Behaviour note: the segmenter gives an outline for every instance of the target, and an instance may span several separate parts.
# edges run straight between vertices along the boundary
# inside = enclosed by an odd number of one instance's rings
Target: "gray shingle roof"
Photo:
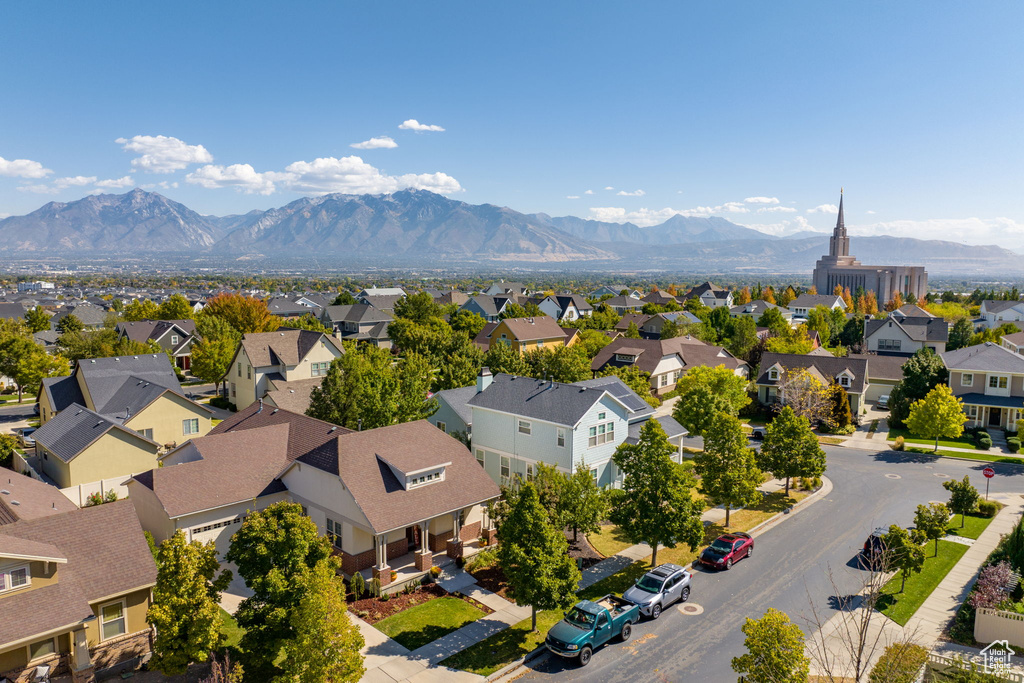
[[[804,293],[789,303],[788,309],[801,308],[810,309],[820,305],[829,308],[834,307],[838,301],[842,308],[846,308],[845,303],[841,297],[837,295],[815,295]]]
[[[0,303],[0,319],[23,319],[27,309],[20,303]]]
[[[535,418],[562,425],[573,427],[608,390],[603,388],[599,389],[497,373],[487,388],[468,401],[469,406],[490,409]]]
[[[948,342],[949,324],[945,319],[934,317],[899,317],[891,316],[883,320],[870,319],[865,322],[865,338],[870,337],[887,327],[899,327],[912,341],[923,342]]]
[[[824,380],[831,382],[845,370],[849,370],[854,375],[850,386],[845,389],[850,393],[862,394],[866,389],[868,373],[868,360],[864,357],[849,356],[845,357],[819,356],[792,354],[766,353],[762,356],[760,367],[761,373],[756,382],[757,384],[772,385],[778,385],[778,381],[769,379],[768,372],[774,365],[778,364],[786,370],[808,369],[816,371]]]
[[[688,434],[688,430],[680,424],[671,416],[662,416],[653,418],[662,426],[670,440],[683,437]],[[628,435],[625,442],[631,444],[635,444],[639,442],[640,433],[647,420],[638,422],[629,425],[628,431]]]
[[[42,379],[42,392],[46,394],[49,402],[55,411],[60,411],[74,403],[84,405],[85,401],[76,378],[72,376],[46,378]]]
[[[630,412],[629,421],[653,414],[654,410],[644,399],[635,392],[618,377],[614,375],[575,382],[577,386],[606,390],[626,406]]]
[[[148,444],[155,454],[159,447],[157,443],[126,427],[111,419],[77,404],[72,404],[54,416],[32,434],[35,441],[64,462],[69,462],[89,446],[112,429],[120,430],[136,439],[142,444]]]
[[[93,404],[98,412],[108,413],[107,405],[121,390],[126,383],[148,382],[174,391],[183,396],[181,388],[166,353],[79,360],[72,375],[82,377]]]
[[[366,304],[355,304],[351,305],[328,306],[325,310],[324,317],[333,323],[346,321],[349,322],[388,322],[393,320],[392,316],[386,312]]]
[[[999,313],[1012,308],[1021,304],[1021,301],[986,300],[982,302],[982,307],[989,313]]]
[[[477,388],[475,384],[470,386],[439,391],[433,396],[439,400],[448,404],[464,423],[468,425],[472,425],[472,410],[468,402],[477,392]]]
[[[972,393],[968,394],[963,394],[958,396],[965,405],[977,405],[1006,408],[1024,408],[1024,397],[1018,396],[995,396],[978,393]]]
[[[986,372],[1000,372],[1024,374],[1024,357],[992,342],[985,342],[984,344],[976,345],[942,353],[940,357],[949,370],[968,370]]]

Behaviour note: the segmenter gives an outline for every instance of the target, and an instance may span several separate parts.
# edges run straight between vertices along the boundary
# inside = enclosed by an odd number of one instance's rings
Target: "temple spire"
[[[845,236],[846,232],[844,220],[843,195],[843,190],[841,187],[841,196],[835,233],[836,236]]]
[[[834,258],[849,258],[849,240],[846,229],[844,220],[843,191],[841,187],[841,196],[837,221],[833,234],[830,240],[830,256]]]

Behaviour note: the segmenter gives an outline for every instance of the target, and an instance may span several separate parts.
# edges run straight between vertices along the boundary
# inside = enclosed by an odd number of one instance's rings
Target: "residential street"
[[[729,664],[732,657],[744,653],[741,627],[746,617],[760,617],[769,606],[781,609],[808,632],[804,616],[810,617],[808,593],[814,597],[826,620],[832,613],[828,599],[833,593],[826,573],[831,568],[843,594],[857,593],[861,586],[861,573],[856,564],[856,553],[873,527],[892,524],[911,525],[916,504],[949,499],[940,482],[950,477],[961,479],[966,473],[982,493],[985,485],[981,471],[987,463],[945,459],[886,451],[875,453],[839,447],[826,447],[829,459],[827,474],[835,486],[831,494],[758,537],[752,558],[739,562],[730,572],[712,573],[696,568],[690,604],[703,607],[703,614],[685,615],[673,606],[657,622],[641,621],[628,644],[613,643],[596,652],[589,667],[580,670],[575,662],[551,656],[531,667],[522,680],[609,681],[736,681]],[[997,464],[991,492],[1018,492],[1024,489],[1024,468]]]

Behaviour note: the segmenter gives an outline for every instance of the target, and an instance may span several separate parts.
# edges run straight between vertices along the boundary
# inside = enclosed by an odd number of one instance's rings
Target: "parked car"
[[[860,552],[861,562],[865,568],[875,568],[875,564],[880,564],[885,549],[884,536],[889,532],[885,527],[878,527],[869,536],[865,542]]]
[[[876,403],[876,408],[886,410],[889,408],[890,395],[880,395]]]
[[[735,562],[751,555],[754,542],[752,537],[748,534],[740,532],[724,534],[711,543],[709,547],[704,550],[699,558],[699,562],[707,566],[717,569],[730,569]]]
[[[37,430],[33,427],[23,427],[25,428],[20,428],[15,432],[19,442],[24,449],[33,449],[35,445],[34,439],[31,435]]]
[[[545,645],[548,650],[562,657],[569,658],[576,658],[580,666],[585,666],[589,663],[594,650],[608,642],[614,637],[618,637],[624,642],[630,638],[632,625],[640,619],[640,607],[614,595],[607,595],[596,601],[581,601],[565,614],[564,618],[551,628],[545,640]]]
[[[762,426],[756,426],[758,427],[753,427],[749,438],[760,441],[764,439],[766,434],[766,428]]]
[[[692,575],[679,565],[667,563],[661,565],[642,576],[633,586],[624,592],[623,599],[639,606],[641,615],[657,620],[664,609],[676,601],[684,602],[688,600]]]

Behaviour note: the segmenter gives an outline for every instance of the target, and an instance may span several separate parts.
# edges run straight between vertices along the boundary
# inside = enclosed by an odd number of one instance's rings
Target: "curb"
[[[833,484],[829,478],[822,476],[822,486],[806,498],[752,528],[747,533],[752,536],[757,536],[768,530],[779,522],[788,515],[795,514],[804,508],[816,502],[833,490]]]
[[[547,651],[545,645],[540,645],[522,658],[513,662],[488,676],[485,681],[489,683],[498,681],[513,673],[528,662],[547,656]]]

